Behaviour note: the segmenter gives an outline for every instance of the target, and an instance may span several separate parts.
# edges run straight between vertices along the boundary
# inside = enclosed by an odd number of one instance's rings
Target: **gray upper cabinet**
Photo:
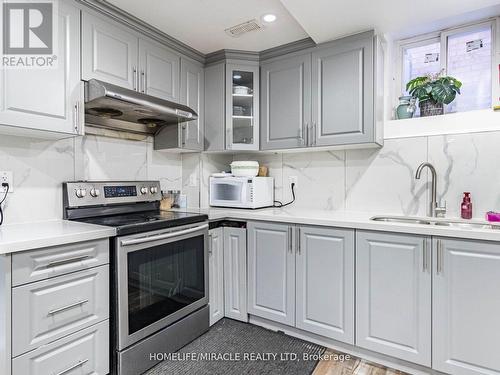
[[[179,89],[180,59],[179,55],[156,43],[142,39],[139,39],[139,69],[138,73],[140,78],[139,83],[139,90],[144,93],[163,99],[172,101],[179,102]]]
[[[204,70],[201,64],[182,58],[181,63],[181,90],[180,101],[196,111],[198,115],[198,119],[180,124],[181,130],[182,148],[197,151],[202,151],[204,147],[204,86]]]
[[[313,146],[322,146],[352,144],[372,142],[374,137],[374,41],[372,32],[366,37],[346,38],[335,42],[313,53],[312,58],[312,118],[311,137]]]
[[[235,151],[254,150],[259,150],[260,114],[259,108],[260,104],[259,94],[260,92],[259,67],[257,62],[238,60],[225,60],[209,64],[205,70],[205,106],[206,110],[205,121],[206,136],[205,145],[205,151],[222,151],[231,150]]]
[[[138,65],[138,39],[137,35],[125,27],[107,18],[103,18],[87,12],[82,12],[82,80],[96,79],[137,91],[139,78]]]
[[[316,46],[300,56],[297,52],[263,62],[261,66],[262,105],[261,114],[261,149],[266,150],[291,149],[305,147],[346,147],[364,144],[370,147],[381,145],[383,141],[382,135],[383,123],[382,119],[383,95],[383,55],[380,41],[372,31],[351,36]]]
[[[292,326],[295,324],[295,254],[293,250],[293,227],[285,224],[278,224],[249,222],[247,226],[248,240],[248,313]]]
[[[429,367],[431,366],[431,250],[431,240],[426,237],[412,235],[358,231],[356,242],[356,341],[357,346]]]
[[[80,11],[72,1],[59,2],[58,11],[58,33],[57,66],[53,68],[5,69],[0,71],[0,123],[6,127],[0,126],[0,132],[24,135],[38,134],[42,137],[62,138],[83,133],[83,87],[80,80]]]
[[[433,268],[433,368],[439,371],[456,375],[486,375],[500,374],[500,358],[498,351],[500,340],[500,247],[499,243],[463,240],[441,239],[434,239],[435,256]]]
[[[354,230],[349,230],[315,227],[297,227],[296,258],[296,327],[311,332],[354,345]]]
[[[261,150],[288,149],[307,146],[307,129],[311,122],[311,54],[307,54],[262,64],[261,70]]]

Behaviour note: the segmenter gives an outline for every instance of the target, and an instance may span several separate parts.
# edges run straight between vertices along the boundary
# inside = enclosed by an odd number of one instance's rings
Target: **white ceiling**
[[[319,43],[366,30],[375,29],[379,32],[399,37],[405,37],[421,33],[440,29],[487,16],[500,14],[500,0],[422,0],[416,1],[386,0],[148,0],[107,0],[113,4],[203,53],[208,53],[223,49],[235,49],[251,51],[260,51],[310,36],[315,42]],[[264,30],[251,32],[238,38],[229,37],[223,30],[230,27],[254,18],[258,20],[266,13],[277,14],[277,22],[266,24]]]
[[[171,36],[204,53],[213,52],[222,49],[236,49],[252,51],[259,51],[305,38],[308,36],[296,20],[292,17],[278,0],[140,0],[109,0],[109,2],[143,20]],[[274,23],[266,24],[265,29],[248,33],[236,38],[228,36],[224,30],[230,27],[255,18],[260,22],[260,18],[266,13],[272,13],[278,16]]]
[[[383,33],[395,33],[408,36],[417,32],[434,31],[441,28],[442,20],[454,18],[464,14],[500,4],[500,0],[422,0],[416,1],[384,0],[280,0],[283,4],[297,20],[316,43],[323,42],[362,31],[373,29]]]

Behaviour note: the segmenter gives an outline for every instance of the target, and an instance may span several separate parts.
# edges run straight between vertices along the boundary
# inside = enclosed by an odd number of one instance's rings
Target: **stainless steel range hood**
[[[198,115],[194,110],[184,105],[158,98],[97,80],[92,79],[85,83],[85,122],[87,126],[93,126],[101,128],[138,134],[154,135],[163,127],[169,125],[176,125],[180,123],[197,119]]]

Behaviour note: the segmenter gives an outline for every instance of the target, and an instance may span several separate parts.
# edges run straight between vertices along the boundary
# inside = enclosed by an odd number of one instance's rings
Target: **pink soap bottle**
[[[461,217],[464,219],[471,219],[472,217],[472,204],[470,194],[470,192],[464,192],[464,195],[463,200],[461,204]]]

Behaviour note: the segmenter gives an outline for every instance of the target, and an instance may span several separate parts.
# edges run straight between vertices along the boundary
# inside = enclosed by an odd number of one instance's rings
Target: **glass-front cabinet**
[[[259,150],[259,67],[250,65],[226,64],[226,145],[226,149],[231,150]]]

